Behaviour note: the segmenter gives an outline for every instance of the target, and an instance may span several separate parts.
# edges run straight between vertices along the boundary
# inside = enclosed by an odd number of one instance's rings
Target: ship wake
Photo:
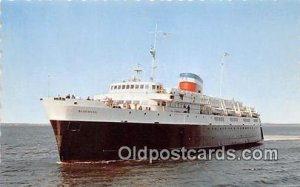
[[[287,141],[296,140],[300,140],[300,136],[283,135],[267,135],[264,137],[264,141]]]
[[[79,161],[65,162],[57,161],[56,163],[60,165],[64,165],[81,164],[103,164],[120,163],[126,163],[124,164],[129,163],[127,164],[133,163],[144,162],[144,160],[103,160],[101,161]]]

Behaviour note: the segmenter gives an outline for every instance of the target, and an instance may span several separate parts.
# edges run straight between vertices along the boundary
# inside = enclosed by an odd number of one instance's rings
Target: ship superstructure
[[[111,84],[110,89],[108,94],[96,95],[93,100],[99,100],[105,103],[107,106],[115,108],[141,110],[185,113],[200,114],[215,115],[239,117],[259,118],[259,116],[253,107],[249,107],[245,106],[240,102],[232,100],[227,100],[219,98],[206,96],[202,94],[203,88],[203,82],[201,78],[195,74],[191,73],[181,73],[180,75],[179,88],[165,89],[161,83],[151,82],[143,82],[138,79],[135,79]]]

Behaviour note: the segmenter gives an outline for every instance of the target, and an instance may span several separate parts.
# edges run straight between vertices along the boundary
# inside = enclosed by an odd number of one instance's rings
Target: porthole
[[[144,113],[145,116],[147,113]]]

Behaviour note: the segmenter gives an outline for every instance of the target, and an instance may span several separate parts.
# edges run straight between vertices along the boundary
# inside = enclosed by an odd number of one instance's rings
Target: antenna
[[[222,95],[222,90],[223,76],[224,65],[225,61],[225,57],[230,55],[228,54],[230,53],[225,52],[221,59],[220,69],[221,67],[220,72],[220,85],[219,96],[221,99]]]

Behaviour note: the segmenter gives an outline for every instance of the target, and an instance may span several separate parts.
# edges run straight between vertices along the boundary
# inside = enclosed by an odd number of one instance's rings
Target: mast
[[[150,81],[154,81],[155,71],[156,67],[157,69],[156,54],[156,50],[157,36],[158,32],[162,32],[160,31],[158,31],[157,28],[157,23],[156,25],[154,33],[153,31],[154,35],[154,42],[152,48],[151,47],[150,52],[152,59],[151,72]]]
[[[134,67],[133,70],[135,73],[133,79],[133,81],[137,82],[135,81],[140,81],[140,74],[141,74],[143,70],[140,66],[140,64],[137,64],[137,67]]]
[[[50,74],[48,74],[47,85],[47,94],[49,98],[50,96],[50,78],[51,78]]]
[[[152,58],[151,71],[150,81],[152,81],[153,82],[155,78],[155,70],[158,66],[157,65],[156,56],[156,52],[157,38],[159,33],[162,33],[163,37],[168,37],[169,35],[169,33],[166,33],[162,31],[160,31],[159,32],[158,27],[156,23],[155,29],[156,30],[149,33],[154,34],[154,40],[153,45],[150,50],[150,53]]]
[[[220,99],[222,96],[222,90],[223,76],[224,67],[225,57],[230,55],[226,52],[225,52],[221,59],[220,69],[221,67],[220,72],[220,82],[219,95]]]

